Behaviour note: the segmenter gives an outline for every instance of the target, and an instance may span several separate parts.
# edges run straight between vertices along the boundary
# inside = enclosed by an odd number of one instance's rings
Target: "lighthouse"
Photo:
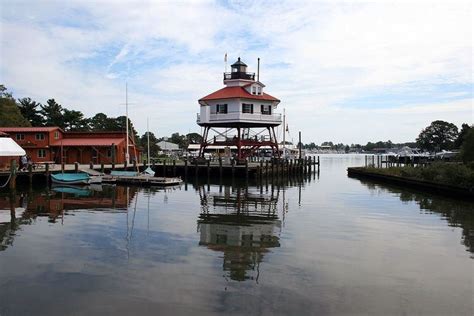
[[[197,124],[204,128],[199,154],[203,156],[205,148],[211,145],[232,147],[237,149],[237,162],[243,162],[261,148],[271,148],[275,157],[279,157],[278,142],[274,128],[281,124],[281,114],[275,112],[280,100],[264,92],[265,85],[259,81],[259,74],[247,72],[247,66],[240,58],[231,66],[231,72],[225,72],[223,79],[224,87],[204,97],[199,100],[200,112],[197,116]]]

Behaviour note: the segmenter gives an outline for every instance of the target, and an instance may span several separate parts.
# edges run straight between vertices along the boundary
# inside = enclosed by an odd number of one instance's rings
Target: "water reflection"
[[[50,189],[45,189],[37,191],[32,190],[16,194],[13,192],[0,194],[0,251],[7,249],[8,246],[12,246],[16,231],[20,229],[22,225],[28,225],[33,223],[39,217],[47,217],[49,223],[55,223],[59,222],[63,223],[69,211],[78,210],[98,210],[110,212],[124,213],[137,193],[139,189],[131,187],[109,186],[88,186],[84,187],[74,186],[54,186]]]
[[[269,252],[271,248],[280,247],[280,241],[281,222],[278,216],[278,203],[279,190],[275,195],[274,191],[264,193],[256,188],[247,188],[226,186],[222,192],[222,186],[218,192],[216,187],[212,187],[215,191],[199,187],[199,191],[201,203],[201,211],[197,222],[200,235],[199,245],[204,246],[211,250],[223,253],[223,265],[224,277],[237,281],[254,280],[258,283],[260,272],[260,265],[263,261],[265,254]]]
[[[424,192],[419,192],[412,190],[408,190],[400,186],[383,183],[377,183],[372,180],[362,179],[358,180],[372,191],[376,191],[383,195],[385,192],[395,193],[402,202],[414,202],[419,206],[421,211],[430,214],[440,214],[442,218],[446,220],[451,227],[460,227],[462,230],[462,238],[461,243],[465,245],[467,249],[471,254],[471,258],[474,258],[474,203],[467,201],[449,198]]]

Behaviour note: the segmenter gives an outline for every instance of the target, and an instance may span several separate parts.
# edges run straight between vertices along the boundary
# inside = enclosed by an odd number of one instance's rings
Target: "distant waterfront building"
[[[95,164],[106,163],[104,164],[117,163],[121,164],[125,162],[126,143],[126,136],[125,132],[109,132],[105,131],[97,132],[67,132],[58,127],[0,127],[0,132],[5,133],[24,149],[33,162],[44,162],[49,161],[57,163],[63,162],[69,164],[77,162],[83,164],[87,164],[91,162]],[[129,147],[131,160],[141,161],[141,153],[138,147],[134,143],[131,137]]]
[[[241,161],[252,155],[263,146],[269,146],[273,151],[275,157],[279,155],[277,138],[274,128],[280,125],[282,121],[281,114],[275,113],[280,100],[264,92],[265,85],[259,81],[259,74],[247,72],[247,65],[239,59],[231,65],[231,73],[224,73],[223,84],[227,86],[200,99],[200,112],[197,117],[197,124],[204,127],[199,155],[203,155],[206,148],[211,145],[222,146],[235,146],[237,150],[237,159]],[[210,135],[211,128],[216,134]]]
[[[159,146],[162,151],[166,152],[175,151],[179,151],[179,145],[171,142],[163,141],[159,141],[157,145]]]

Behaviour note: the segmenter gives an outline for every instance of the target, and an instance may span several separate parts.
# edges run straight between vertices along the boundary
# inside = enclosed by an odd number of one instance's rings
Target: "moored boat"
[[[71,185],[72,184],[76,185],[77,184],[89,184],[90,182],[90,177],[88,174],[84,173],[59,173],[57,174],[51,174],[51,178],[53,183],[62,184],[67,184]]]

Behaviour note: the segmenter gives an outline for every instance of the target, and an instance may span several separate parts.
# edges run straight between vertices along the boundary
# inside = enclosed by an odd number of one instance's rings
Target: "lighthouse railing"
[[[220,113],[216,113],[210,114],[209,118],[209,122],[221,122],[244,121],[259,122],[263,123],[267,122],[272,124],[277,123],[282,123],[282,115],[279,113],[268,114],[256,113],[243,113],[238,111],[236,112],[229,112],[224,114]],[[197,115],[197,122],[200,123],[201,119],[199,112]]]
[[[245,72],[226,72],[228,73],[224,73],[224,80],[240,79],[251,80],[255,81],[255,73]]]

